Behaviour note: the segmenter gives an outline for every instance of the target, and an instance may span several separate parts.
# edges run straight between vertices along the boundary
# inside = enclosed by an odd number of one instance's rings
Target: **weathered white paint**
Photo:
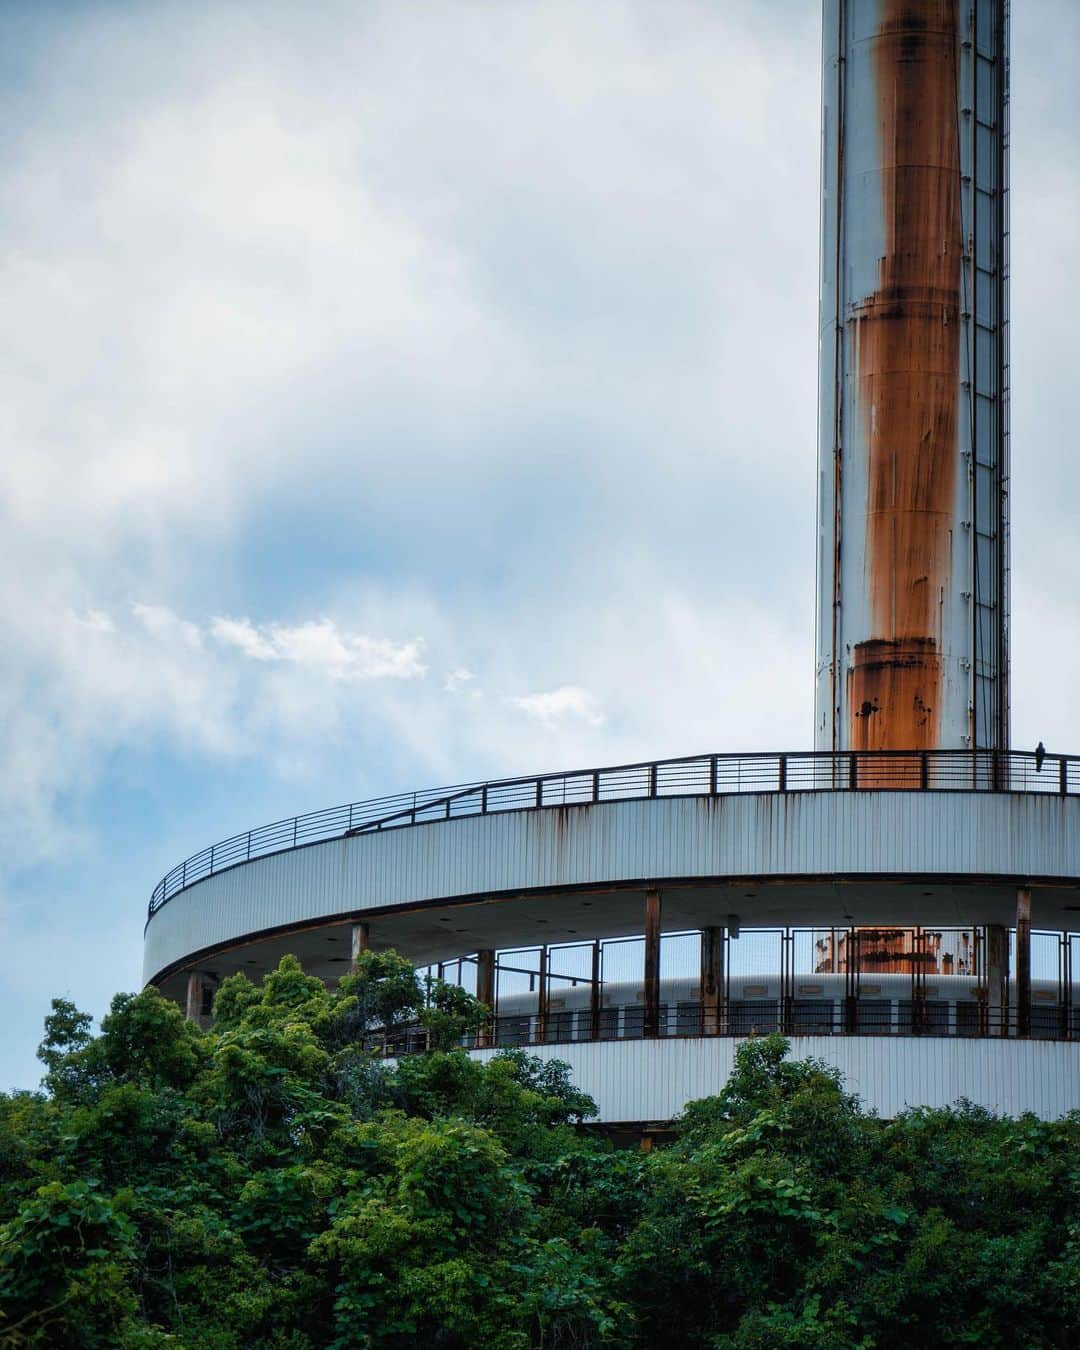
[[[1044,1119],[1054,1119],[1080,1107],[1080,1043],[976,1039],[969,1040],[871,1037],[791,1037],[792,1059],[815,1057],[841,1069],[847,1089],[858,1094],[866,1106],[888,1119],[913,1106],[947,1106],[963,1097],[1000,1114],[1018,1115],[1029,1111]],[[600,1122],[663,1122],[677,1116],[688,1102],[718,1093],[731,1073],[738,1041],[728,1037],[645,1041],[596,1042],[533,1047],[529,1052],[545,1060],[560,1059],[571,1065],[574,1084],[597,1100]],[[497,1052],[482,1049],[471,1053],[484,1061]]]
[[[1035,894],[1033,921],[1037,926],[1068,926],[1063,906],[1080,902],[1080,795],[863,791],[634,800],[573,808],[484,815],[332,840],[252,861],[216,874],[179,893],[154,914],[145,934],[144,978],[149,981],[197,953],[250,939],[273,928],[370,915],[376,937],[379,911],[471,897],[539,897],[557,917],[560,891],[699,879],[698,896],[714,895],[720,923],[731,903],[719,891],[730,879],[816,879],[815,887],[792,885],[738,905],[743,925],[841,921],[845,902],[832,893],[830,910],[823,909],[822,888],[841,878],[953,879],[947,908],[891,915],[891,922],[1011,922],[1015,885],[1030,879],[1057,879],[1063,888]],[[500,906],[501,946],[537,939],[535,926],[513,934],[513,906],[524,902],[515,898]],[[471,929],[462,950],[495,944]],[[868,908],[856,922],[878,921]],[[665,925],[675,904],[665,896]],[[680,922],[698,922],[689,912]]]

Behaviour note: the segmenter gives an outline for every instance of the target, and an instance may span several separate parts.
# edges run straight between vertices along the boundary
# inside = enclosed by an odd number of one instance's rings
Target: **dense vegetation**
[[[368,1028],[421,1016],[437,1045],[452,1046],[478,1009],[462,992],[437,984],[426,999],[412,968],[392,954],[369,954],[333,994],[288,958],[258,988],[235,976],[216,994],[214,1030],[203,1033],[153,991],[117,997],[96,1038],[87,1017],[59,1000],[45,1026],[46,1093],[0,1096],[0,1345],[79,1347],[528,1347],[793,1347],[1070,1346],[1080,1344],[1080,1121],[999,1120],[971,1107],[911,1113],[888,1124],[865,1114],[826,1065],[791,1062],[779,1037],[747,1042],[723,1091],[688,1108],[673,1144],[647,1152],[618,1150],[576,1125],[593,1110],[561,1067],[515,1051],[482,1066],[445,1047],[387,1066],[361,1047]]]

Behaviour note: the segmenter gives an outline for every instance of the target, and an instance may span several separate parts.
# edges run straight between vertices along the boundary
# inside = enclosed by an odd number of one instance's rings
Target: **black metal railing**
[[[734,1000],[713,1015],[697,1000],[661,1005],[655,1035],[647,1035],[642,1004],[606,1005],[595,1018],[585,1011],[551,1014],[541,1022],[534,1013],[493,1017],[485,1027],[460,1039],[462,1049],[533,1048],[543,1045],[569,1045],[587,1042],[715,1037],[744,1038],[778,1032],[786,1036],[918,1036],[932,1038],[1018,1038],[1016,1009],[987,1007],[974,1001],[924,1000],[784,999]],[[405,1023],[366,1033],[362,1042],[368,1051],[390,1057],[421,1053],[433,1047],[429,1033],[419,1023]],[[1080,1041],[1080,1010],[1064,1005],[1033,1005],[1024,1039]]]
[[[1080,757],[1013,751],[924,750],[889,751],[710,754],[625,765],[471,783],[388,796],[304,814],[241,833],[202,850],[169,871],[155,887],[148,906],[148,918],[185,887],[241,863],[329,839],[468,816],[663,797],[719,796],[746,793],[783,793],[850,790],[1021,792],[1080,795]]]

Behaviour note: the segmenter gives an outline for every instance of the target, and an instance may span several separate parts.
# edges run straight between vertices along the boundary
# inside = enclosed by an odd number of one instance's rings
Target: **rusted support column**
[[[1031,889],[1021,887],[1017,893],[1016,924],[1016,1033],[1019,1038],[1029,1036],[1031,1027]]]
[[[644,1003],[643,1034],[646,1038],[659,1035],[661,899],[658,890],[648,890],[645,899],[644,980]]]
[[[707,927],[702,930],[701,941],[701,970],[702,1030],[705,1035],[718,1035],[721,1027],[721,1010],[724,982],[724,954],[723,929],[718,927]]]
[[[202,1005],[206,980],[202,973],[197,971],[190,971],[188,975],[186,997],[186,1009],[185,1014],[188,1021],[200,1022],[202,1015]]]
[[[492,1044],[496,1018],[495,995],[495,954],[493,949],[485,949],[477,951],[477,999],[489,1009],[489,1015],[485,1023],[478,1031],[477,1046],[487,1046]]]
[[[358,960],[361,953],[370,949],[370,928],[367,922],[357,922],[352,925],[351,936],[351,959],[350,972],[355,974],[357,970]]]
[[[1006,998],[1009,950],[1007,929],[1002,924],[986,926],[986,998],[985,1013],[986,1017],[985,1034],[992,1036],[1008,1035],[1007,1002]]]

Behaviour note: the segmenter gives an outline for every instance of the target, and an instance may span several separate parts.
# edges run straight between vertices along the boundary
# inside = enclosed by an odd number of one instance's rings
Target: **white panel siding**
[[[1080,1045],[1070,1043],[870,1037],[793,1037],[791,1058],[817,1057],[841,1070],[848,1090],[859,1094],[866,1107],[889,1119],[909,1106],[949,1106],[963,1097],[1001,1114],[1018,1115],[1026,1111],[1051,1120],[1080,1107]],[[688,1102],[718,1093],[732,1070],[737,1042],[729,1037],[679,1040],[601,1042],[534,1047],[529,1051],[546,1060],[561,1059],[572,1067],[574,1084],[597,1100],[600,1122],[663,1122],[677,1116]],[[475,1058],[488,1059],[496,1051],[473,1051]]]
[[[822,792],[644,800],[477,816],[332,840],[238,865],[179,892],[153,916],[146,933],[144,973],[148,980],[190,954],[269,929],[363,911],[473,895],[485,896],[658,879],[885,875],[1058,878],[1074,883],[1080,876],[1080,796],[948,792]]]

